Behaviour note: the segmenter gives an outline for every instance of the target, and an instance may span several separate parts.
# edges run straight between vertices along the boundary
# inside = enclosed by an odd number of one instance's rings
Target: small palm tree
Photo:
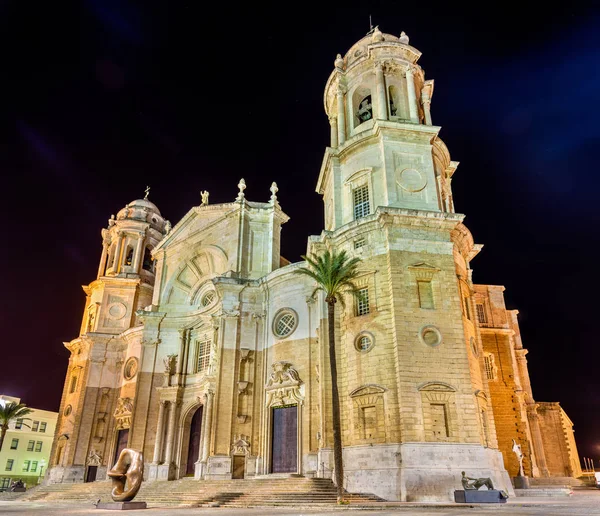
[[[343,472],[341,426],[340,407],[338,387],[335,342],[335,305],[338,301],[344,307],[344,294],[350,293],[358,295],[356,287],[353,282],[359,274],[357,269],[360,259],[348,257],[345,251],[338,253],[327,251],[321,255],[312,257],[302,256],[310,267],[297,269],[296,273],[307,275],[315,280],[317,284],[315,291],[323,291],[325,295],[325,301],[328,305],[328,336],[331,379],[334,450],[334,461],[338,503],[343,503]]]
[[[9,424],[14,420],[23,418],[32,412],[32,409],[28,408],[23,404],[18,404],[14,402],[8,402],[10,403],[0,404],[0,452],[1,452],[6,433],[9,427]]]

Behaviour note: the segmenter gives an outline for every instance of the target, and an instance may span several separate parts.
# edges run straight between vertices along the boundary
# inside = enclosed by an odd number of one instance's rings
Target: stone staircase
[[[572,477],[554,477],[542,478],[539,477],[535,478],[530,478],[529,481],[531,487],[539,487],[554,486],[558,487],[563,486],[580,486],[584,484],[582,480]]]
[[[267,478],[238,480],[198,481],[192,478],[185,478],[174,481],[164,481],[144,482],[135,500],[147,502],[150,507],[180,506],[196,506],[213,505],[232,507],[277,506],[309,507],[336,504],[336,489],[331,480],[300,477],[290,478]],[[111,485],[110,481],[98,481],[90,483],[66,484],[54,484],[46,486],[39,486],[23,494],[18,499],[24,501],[33,501],[87,502],[91,504],[99,500],[103,502],[111,501],[110,495]],[[384,500],[372,494],[347,494],[346,499],[353,505]]]

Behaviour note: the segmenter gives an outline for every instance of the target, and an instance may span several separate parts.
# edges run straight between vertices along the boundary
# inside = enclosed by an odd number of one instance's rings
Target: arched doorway
[[[193,415],[190,425],[190,435],[188,449],[186,472],[186,475],[194,475],[195,471],[195,462],[197,462],[200,457],[200,442],[203,406],[200,406]]]

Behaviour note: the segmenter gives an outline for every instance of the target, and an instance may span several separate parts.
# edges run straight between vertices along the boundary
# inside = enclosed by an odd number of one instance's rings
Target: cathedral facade
[[[513,493],[509,476],[516,476],[512,440],[521,445],[529,476],[574,475],[572,425],[558,404],[550,404],[547,426],[532,393],[515,311],[505,310],[501,287],[473,284],[471,262],[481,249],[454,208],[451,181],[457,167],[432,120],[430,109],[434,86],[417,63],[421,53],[409,44],[407,35],[382,34],[377,27],[336,60],[325,88],[324,105],[332,130],[316,184],[324,203],[325,227],[321,235],[308,238],[308,255],[331,249],[362,258],[357,286],[363,295],[336,308],[336,335],[346,487],[349,491],[371,492],[389,500],[448,500],[460,485],[461,470],[473,477],[491,477],[496,487]],[[103,479],[123,446],[144,451],[147,480],[248,478],[286,474],[332,478],[333,446],[326,304],[310,278],[295,273],[304,263],[290,263],[280,255],[281,227],[289,220],[279,204],[275,182],[267,203],[247,200],[242,179],[230,203],[208,204],[208,194],[173,227],[147,197],[127,204],[102,231],[103,247],[97,278],[84,288],[86,301],[80,336],[64,344],[71,352],[48,476],[48,482],[79,482]],[[568,458],[552,470],[544,452],[558,425],[562,425]]]

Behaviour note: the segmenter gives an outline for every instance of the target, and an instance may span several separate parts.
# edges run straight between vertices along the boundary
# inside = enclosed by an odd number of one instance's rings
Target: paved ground
[[[431,505],[399,504],[392,509],[360,510],[360,516],[406,516],[410,515],[427,516],[489,516],[497,514],[509,516],[600,516],[600,490],[577,490],[571,498],[512,498],[506,505],[492,504],[481,506],[470,506],[447,504],[440,506]],[[145,516],[202,516],[206,515],[235,516],[299,516],[321,514],[329,516],[349,516],[348,509],[339,510],[334,508],[322,511],[308,510],[296,510],[289,508],[263,508],[241,509],[215,508],[154,508],[132,513]],[[34,515],[59,514],[63,516],[82,516],[86,515],[105,516],[123,514],[123,511],[101,511],[88,504],[72,504],[0,501],[0,515]]]

